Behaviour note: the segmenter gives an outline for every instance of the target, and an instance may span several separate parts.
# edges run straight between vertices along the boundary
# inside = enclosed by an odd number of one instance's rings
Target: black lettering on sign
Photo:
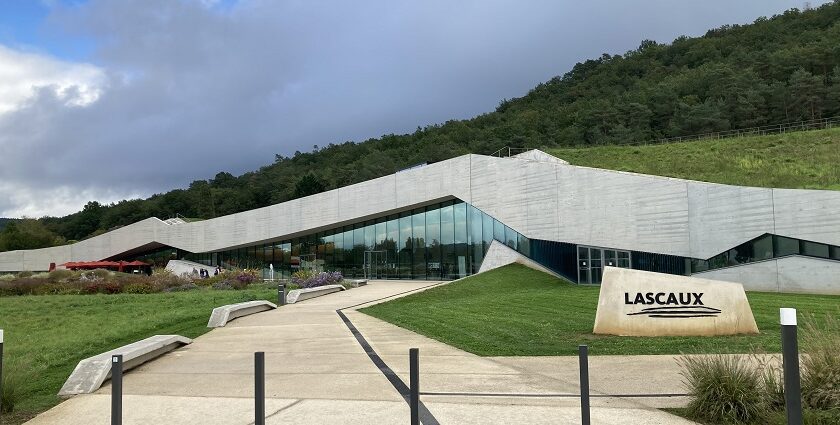
[[[632,294],[626,291],[624,294],[624,305],[634,305],[657,306],[643,308],[637,312],[627,314],[630,315],[646,315],[653,318],[682,318],[705,317],[715,317],[721,313],[721,310],[705,306],[701,298],[705,293],[687,292],[657,292],[659,293],[649,292],[644,293],[638,292]]]

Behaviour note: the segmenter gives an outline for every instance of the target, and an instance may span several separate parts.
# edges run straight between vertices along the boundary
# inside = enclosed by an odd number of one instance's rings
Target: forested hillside
[[[840,115],[840,3],[836,2],[810,11],[791,10],[773,18],[761,18],[749,25],[720,27],[699,38],[681,37],[666,45],[642,40],[638,48],[620,55],[607,55],[575,65],[571,71],[547,81],[520,98],[501,101],[496,110],[468,120],[453,121],[418,129],[410,134],[384,136],[358,143],[329,143],[308,153],[297,152],[289,158],[278,154],[274,163],[237,177],[223,171],[212,179],[195,181],[187,188],[156,195],[146,200],[127,200],[109,206],[91,202],[82,211],[62,218],[43,218],[39,220],[55,237],[54,241],[77,240],[152,216],[165,218],[180,214],[188,217],[209,218],[268,205],[384,175],[417,163],[438,161],[466,153],[490,153],[503,146],[552,148],[609,145],[630,139],[642,140]],[[0,233],[0,249],[6,249],[2,241],[7,229]]]

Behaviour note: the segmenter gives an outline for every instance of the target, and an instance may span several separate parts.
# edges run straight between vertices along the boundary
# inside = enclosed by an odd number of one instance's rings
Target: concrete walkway
[[[433,417],[426,423],[459,424],[521,423],[540,424],[579,423],[579,404],[577,398],[502,396],[498,394],[542,394],[573,393],[577,392],[576,358],[482,358],[359,313],[349,307],[429,286],[431,282],[380,282],[239,319],[195,339],[193,343],[127,373],[124,378],[124,424],[253,424],[253,352],[266,351],[266,408],[268,424],[407,424],[410,412],[402,396],[373,362],[335,310],[341,309],[379,356],[407,385],[408,381],[408,348],[420,347],[421,391],[432,393],[460,393],[456,395],[421,395],[421,399]],[[650,407],[671,401],[654,402],[633,399],[593,398],[592,420],[597,424],[686,424],[691,423]],[[31,424],[108,424],[110,420],[110,385],[93,394],[77,396],[32,419]],[[670,360],[648,355],[641,363],[620,358],[614,363],[621,371],[643,363],[636,371],[666,365]],[[597,375],[593,372],[593,392],[626,393],[629,387],[611,387],[615,380]],[[675,388],[651,386],[651,377],[637,372],[628,382],[641,378],[640,391],[669,392]],[[593,357],[593,366],[602,360]],[[676,376],[662,381],[672,383]]]

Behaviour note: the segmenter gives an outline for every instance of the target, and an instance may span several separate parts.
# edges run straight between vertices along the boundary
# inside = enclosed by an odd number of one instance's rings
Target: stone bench
[[[230,321],[236,318],[269,310],[276,309],[276,305],[270,302],[263,300],[259,300],[221,306],[213,309],[207,327],[213,328],[218,327],[224,327]]]
[[[80,361],[59,391],[58,395],[64,397],[82,394],[92,393],[101,387],[105,380],[110,378],[111,370],[112,355],[123,354],[123,371],[129,370],[179,347],[190,344],[192,340],[179,335],[156,335]]]
[[[368,281],[369,280],[361,279],[346,279],[343,281],[349,283],[353,288],[367,285]]]
[[[346,289],[341,285],[325,285],[320,287],[301,289],[290,290],[286,298],[287,304],[291,304],[308,299],[317,297],[340,291],[344,291]]]

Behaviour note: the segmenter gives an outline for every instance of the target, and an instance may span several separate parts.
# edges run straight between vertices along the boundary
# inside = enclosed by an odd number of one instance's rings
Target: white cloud
[[[133,199],[145,197],[150,194],[142,193],[119,192],[99,187],[91,187],[83,188],[67,185],[45,188],[30,187],[24,183],[6,182],[0,182],[0,199],[7,200],[8,204],[0,201],[0,217],[26,217],[39,218],[47,215],[54,216],[62,216],[80,211],[89,200],[96,200],[103,204],[107,204],[125,199]]]
[[[96,101],[100,95],[105,82],[105,75],[102,69],[92,65],[67,62],[36,53],[18,51],[0,44],[0,114],[18,109],[36,96],[39,90],[49,90],[67,106],[84,106]]]

